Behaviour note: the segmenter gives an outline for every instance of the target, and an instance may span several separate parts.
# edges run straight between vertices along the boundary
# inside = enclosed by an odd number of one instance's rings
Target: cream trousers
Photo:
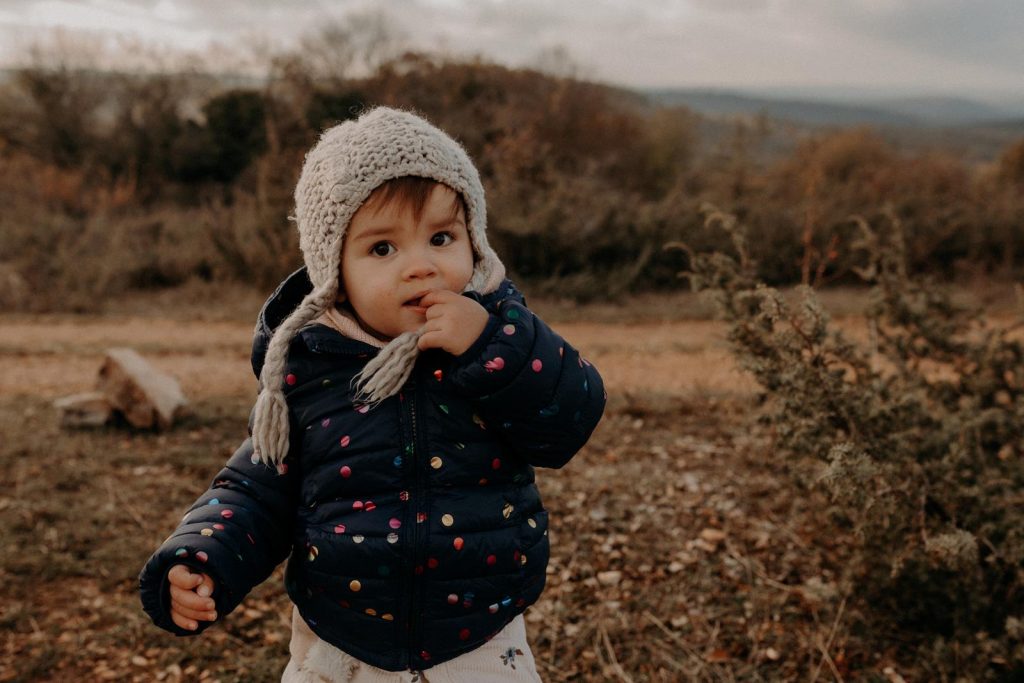
[[[421,672],[394,672],[383,670],[360,661],[320,639],[308,626],[293,605],[292,624],[292,635],[289,647],[291,658],[282,676],[281,683],[503,683],[513,681],[542,683],[537,671],[534,658],[527,642],[524,619],[520,614],[494,637],[475,650]]]

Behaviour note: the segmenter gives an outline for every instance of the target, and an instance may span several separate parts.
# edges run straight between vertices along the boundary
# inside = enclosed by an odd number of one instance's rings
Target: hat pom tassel
[[[279,465],[287,455],[289,435],[289,418],[287,404],[282,390],[271,391],[265,387],[260,393],[255,405],[252,438],[255,453],[258,459],[265,464],[273,466]]]

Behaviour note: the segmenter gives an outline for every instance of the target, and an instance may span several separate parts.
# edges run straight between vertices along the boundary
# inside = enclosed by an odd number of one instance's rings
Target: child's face
[[[414,218],[411,207],[399,206],[393,202],[380,206],[367,202],[354,214],[345,236],[341,257],[342,289],[363,328],[378,339],[388,341],[405,332],[419,329],[426,321],[426,309],[417,305],[418,299],[431,290],[444,289],[461,294],[473,273],[473,255],[466,224],[466,216],[456,193],[445,185],[437,184],[430,193],[419,221]]]

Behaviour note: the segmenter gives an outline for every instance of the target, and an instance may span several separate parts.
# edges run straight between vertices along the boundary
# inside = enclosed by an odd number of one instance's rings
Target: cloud
[[[1013,90],[1024,95],[1024,4],[1019,0],[733,0],[289,0],[81,0],[7,0],[0,11],[0,41],[54,24],[96,31],[106,27],[140,36],[142,40],[197,49],[212,42],[248,45],[261,41],[294,45],[300,35],[353,12],[382,11],[411,47],[442,49],[455,55],[478,54],[511,65],[529,64],[540,54],[559,47],[591,77],[636,86],[874,85],[936,91],[975,88]]]
[[[901,2],[860,0],[821,0],[811,3],[790,0],[786,4],[787,11],[795,11],[799,7],[817,16],[838,30],[863,36],[866,41],[889,44],[932,57],[939,62],[966,62],[1015,73],[1020,77],[1024,72],[1024,5],[1018,0],[987,0],[983,3],[954,0],[905,0]]]

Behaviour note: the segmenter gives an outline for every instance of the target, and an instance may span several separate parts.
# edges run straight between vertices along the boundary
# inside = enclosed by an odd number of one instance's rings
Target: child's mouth
[[[418,308],[423,297],[424,296],[420,296],[409,300],[403,304],[405,306]]]

